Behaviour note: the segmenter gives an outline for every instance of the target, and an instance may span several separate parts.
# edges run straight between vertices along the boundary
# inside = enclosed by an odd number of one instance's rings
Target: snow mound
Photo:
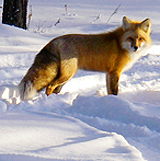
[[[39,113],[41,112],[32,114],[16,113],[18,114],[12,113],[6,115],[2,115],[0,124],[1,130],[0,139],[1,137],[0,146],[0,154],[4,154],[0,158],[5,159],[7,155],[16,158],[23,159],[23,156],[29,156],[29,160],[34,160],[35,156],[38,161],[42,158],[57,160],[106,160],[104,159],[111,160],[113,158],[117,160],[141,160],[143,161],[141,154],[138,150],[128,144],[124,138],[114,133],[109,133],[97,130],[76,119],[67,116],[63,116],[55,114],[45,113]]]

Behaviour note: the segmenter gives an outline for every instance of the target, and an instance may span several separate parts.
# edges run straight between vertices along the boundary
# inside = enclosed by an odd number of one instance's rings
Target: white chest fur
[[[130,60],[123,69],[122,73],[123,72],[129,70],[138,59],[143,55],[144,55],[145,50],[139,50],[141,51],[133,52],[128,53],[128,55],[130,59]]]

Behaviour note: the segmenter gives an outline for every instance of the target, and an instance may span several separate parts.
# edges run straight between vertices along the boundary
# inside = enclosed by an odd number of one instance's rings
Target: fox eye
[[[139,41],[143,41],[144,40],[141,36],[139,39]]]
[[[131,37],[128,37],[127,40],[129,41],[133,41],[135,40]]]

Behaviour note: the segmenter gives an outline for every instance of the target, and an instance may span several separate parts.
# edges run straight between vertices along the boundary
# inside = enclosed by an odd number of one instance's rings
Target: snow
[[[160,17],[160,1],[126,0],[114,0],[110,1],[96,0],[92,1],[86,0],[79,1],[75,0],[62,1],[50,0],[30,0],[28,5],[32,5],[33,14],[29,30],[25,31],[16,27],[0,24],[0,123],[0,161],[75,161],[75,160],[88,161],[94,160],[117,161],[156,161],[160,160],[160,67],[160,37],[160,25],[158,17]],[[107,95],[105,81],[105,73],[78,70],[74,77],[64,85],[60,94],[53,94],[47,97],[42,90],[33,100],[25,102],[21,102],[18,92],[17,86],[33,62],[35,56],[41,48],[53,38],[57,36],[69,33],[99,33],[109,31],[120,25],[124,15],[131,19],[142,20],[149,16],[152,23],[152,45],[140,59],[134,64],[132,68],[121,75],[119,85],[119,96]],[[106,23],[109,17],[120,4],[118,11],[113,15],[108,23]],[[66,14],[64,5],[67,4],[68,9]],[[54,26],[58,19],[60,19],[60,23]],[[0,0],[1,5],[3,0]]]

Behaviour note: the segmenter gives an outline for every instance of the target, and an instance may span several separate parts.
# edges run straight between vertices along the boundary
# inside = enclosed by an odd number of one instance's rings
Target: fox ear
[[[122,27],[124,30],[128,30],[130,27],[130,25],[131,21],[125,16],[124,15],[122,22]]]
[[[150,19],[146,18],[148,19],[146,19],[140,23],[140,27],[143,31],[147,33],[148,32],[149,34],[151,25],[150,20]]]

